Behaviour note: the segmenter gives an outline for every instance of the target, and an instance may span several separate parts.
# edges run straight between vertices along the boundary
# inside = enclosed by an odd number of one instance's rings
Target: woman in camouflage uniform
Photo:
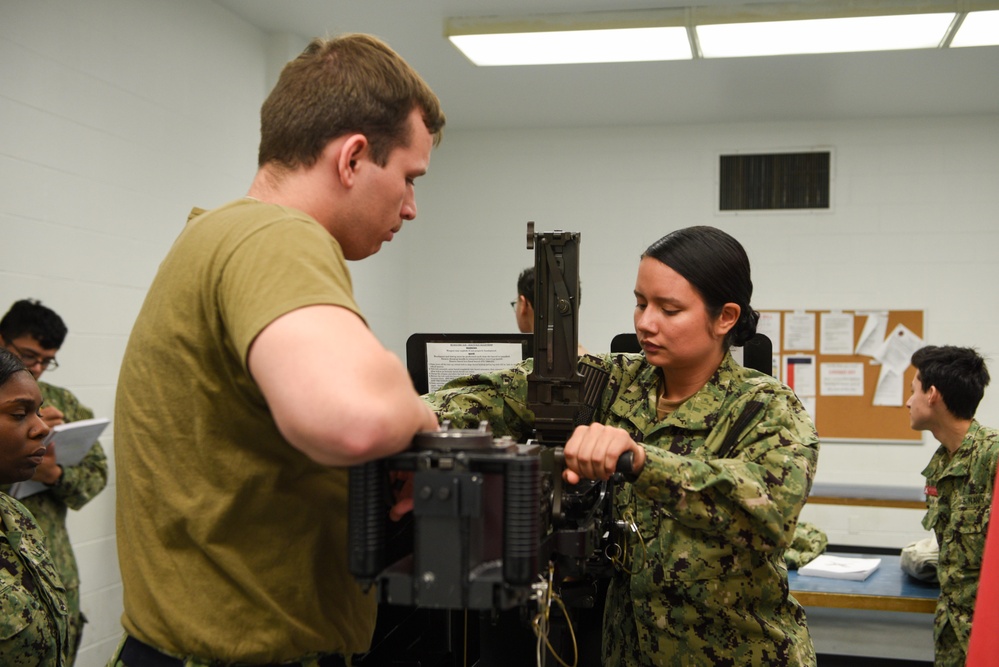
[[[582,357],[579,364],[599,367],[610,374],[591,425],[578,427],[565,446],[566,480],[609,479],[621,454],[633,452],[636,476],[615,498],[616,514],[633,526],[625,560],[610,581],[604,617],[603,664],[609,667],[752,665],[815,665],[815,657],[803,609],[789,593],[783,553],[791,542],[815,472],[819,445],[814,425],[791,390],[772,377],[737,365],[729,353],[729,346],[743,344],[754,335],[759,314],[750,307],[752,287],[748,257],[738,241],[714,227],[693,227],[674,231],[648,248],[640,261],[636,286],[635,329],[645,355],[620,354]],[[511,370],[459,379],[427,397],[439,416],[462,428],[487,419],[497,435],[531,436],[534,416],[527,408],[527,381],[532,359]]]
[[[0,665],[7,667],[62,667],[66,664],[68,613],[66,593],[43,539],[43,535],[29,512],[19,502],[0,492]],[[38,414],[42,399],[37,383],[21,362],[8,351],[0,349],[0,483],[6,484],[31,479],[46,449],[40,444],[50,430]]]

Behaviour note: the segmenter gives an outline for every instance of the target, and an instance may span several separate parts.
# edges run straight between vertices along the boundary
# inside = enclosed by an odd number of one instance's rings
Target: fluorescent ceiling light
[[[953,13],[881,16],[704,25],[695,27],[703,57],[734,57],[911,49],[937,47],[954,17]]]
[[[965,47],[976,46],[999,45],[999,11],[977,11],[968,13],[951,43],[951,47]]]
[[[464,35],[450,35],[449,40],[475,64],[481,66],[629,62],[690,59],[692,55],[686,29],[682,27],[650,27],[644,28],[582,30]]]

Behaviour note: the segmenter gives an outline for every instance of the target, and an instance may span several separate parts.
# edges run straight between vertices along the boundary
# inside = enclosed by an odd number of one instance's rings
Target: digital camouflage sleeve
[[[0,665],[7,667],[62,667],[69,664],[67,656],[68,640],[68,607],[65,590],[44,543],[44,539],[38,526],[20,504],[5,494],[0,494],[0,613]]]

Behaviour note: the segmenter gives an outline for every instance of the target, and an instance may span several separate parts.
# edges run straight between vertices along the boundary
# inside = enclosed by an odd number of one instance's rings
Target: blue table
[[[880,555],[836,553],[837,556],[881,559],[880,567],[865,580],[861,581],[799,576],[796,570],[789,570],[788,579],[792,595],[804,606],[828,607],[910,612],[934,613],[940,586],[934,583],[923,582],[908,576],[900,568],[898,555]]]

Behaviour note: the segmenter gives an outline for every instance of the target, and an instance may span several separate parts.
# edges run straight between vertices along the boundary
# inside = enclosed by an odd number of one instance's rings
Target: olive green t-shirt
[[[330,303],[358,312],[343,254],[335,239],[311,217],[295,210],[244,198],[207,213],[195,211],[162,264],[150,288],[128,341],[117,388],[114,449],[117,473],[117,535],[124,590],[123,628],[134,637],[170,653],[244,663],[286,662],[319,652],[355,653],[367,650],[374,626],[375,600],[362,592],[347,570],[347,470],[320,466],[283,440],[263,398],[247,369],[247,353],[255,337],[276,318],[300,307]]]

